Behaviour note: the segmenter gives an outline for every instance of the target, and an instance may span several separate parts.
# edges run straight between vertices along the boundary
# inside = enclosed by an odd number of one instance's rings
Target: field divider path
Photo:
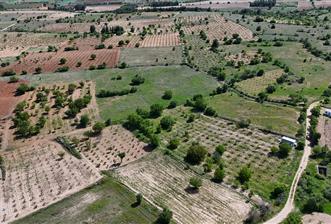
[[[302,175],[308,164],[309,157],[311,154],[311,149],[309,137],[310,119],[311,114],[311,110],[315,107],[319,105],[318,101],[309,105],[308,110],[307,108],[306,129],[306,135],[304,152],[300,162],[299,166],[292,183],[291,186],[288,198],[287,199],[286,203],[282,210],[276,215],[272,218],[265,222],[263,223],[266,224],[276,224],[280,223],[285,220],[295,207],[294,202],[296,190],[300,179]]]
[[[16,25],[16,23],[14,23],[6,27],[1,30],[0,31],[1,32],[3,32],[12,27]]]

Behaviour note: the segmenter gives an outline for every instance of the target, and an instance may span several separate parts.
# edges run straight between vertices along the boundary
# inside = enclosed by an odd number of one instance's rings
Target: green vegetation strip
[[[143,200],[139,206],[132,206],[136,200],[135,194],[126,187],[111,177],[105,177],[101,182],[48,207],[19,220],[14,222],[14,224],[38,224],[45,223],[52,224],[81,223],[100,223],[98,224],[109,223],[116,224],[123,223],[140,224],[151,223],[157,219],[158,210]]]

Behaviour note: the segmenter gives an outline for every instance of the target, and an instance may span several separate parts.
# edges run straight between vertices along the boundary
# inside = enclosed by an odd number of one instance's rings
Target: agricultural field
[[[15,106],[20,100],[24,99],[25,96],[17,96],[16,94],[16,90],[19,85],[19,83],[9,83],[4,81],[0,81],[0,106],[1,104],[0,111],[0,117],[1,119],[11,114],[12,110],[14,110]]]
[[[166,206],[171,207],[174,214],[174,220],[178,223],[216,223],[220,222],[227,223],[240,223],[249,211],[251,206],[250,204],[245,202],[245,198],[236,192],[224,186],[213,183],[206,179],[203,180],[203,187],[201,187],[199,194],[189,193],[187,187],[189,178],[196,174],[189,170],[185,170],[185,166],[173,160],[158,153],[159,154],[153,154],[147,157],[142,161],[138,161],[122,168],[116,170],[115,174],[119,179],[134,189],[141,192],[149,199],[160,206]]]
[[[70,109],[69,104],[66,104],[64,100],[62,103],[62,97],[67,96],[73,101],[92,95],[93,97],[89,104],[80,111],[76,116],[81,116],[84,114],[88,115],[93,120],[97,120],[99,116],[96,108],[95,96],[95,88],[92,82],[85,82],[77,83],[71,83],[71,86],[77,89],[69,90],[69,84],[66,83],[62,85],[47,85],[39,86],[36,90],[25,93],[26,97],[22,105],[24,105],[23,112],[26,112],[30,115],[28,121],[32,124],[37,124],[42,123],[39,132],[31,139],[41,139],[47,136],[64,134],[75,130],[79,123],[67,114]],[[25,145],[25,138],[20,139],[20,134],[16,134],[20,130],[18,127],[10,129],[10,134],[8,138],[9,143],[13,145]],[[15,120],[13,120],[11,124],[15,125]],[[16,112],[17,117],[20,114]]]
[[[79,140],[79,144],[77,146],[78,151],[82,153],[97,169],[102,170],[108,170],[114,167],[127,164],[142,157],[152,150],[146,143],[140,141],[130,132],[120,126],[112,126],[112,127],[105,129],[101,135],[94,138],[87,138],[83,136],[85,135],[79,136],[75,135],[70,137],[71,141]],[[124,156],[122,159],[119,155],[122,153]]]
[[[182,55],[182,48],[180,47],[176,47],[172,48],[168,47],[164,47],[160,48],[125,48],[121,50],[120,57],[120,62],[126,62],[130,68],[130,66],[144,66],[153,65],[151,66],[158,65],[179,65],[181,64],[183,60]]]
[[[208,38],[212,40],[212,39],[216,39],[223,40],[224,37],[230,37],[234,34],[238,34],[243,40],[247,41],[253,39],[253,35],[252,31],[238,24],[224,18],[224,17],[217,15],[212,15],[205,17],[202,15],[198,15],[196,16],[178,17],[179,23],[183,24],[185,28],[183,29],[185,34],[189,34],[196,33],[202,31],[206,32]]]
[[[105,76],[99,76],[96,81],[97,85],[97,90],[106,89],[121,90],[130,84],[132,78],[137,74],[142,76],[145,80],[145,82],[139,86],[137,93],[129,94],[130,95],[108,98],[99,98],[97,99],[100,109],[100,114],[103,119],[111,118],[114,121],[123,121],[130,113],[134,112],[137,108],[146,109],[154,103],[159,103],[166,108],[170,102],[166,100],[160,100],[165,90],[171,90],[173,93],[173,100],[177,102],[178,105],[185,103],[186,99],[190,98],[198,92],[204,95],[208,95],[211,91],[217,87],[217,83],[213,79],[198,72],[195,72],[184,66],[167,66],[165,67],[135,68],[119,71],[112,76],[115,77],[119,75],[123,78],[117,81],[105,80]]]
[[[331,120],[322,114],[331,103],[331,15],[327,1],[263,0],[164,1],[152,2],[141,0],[56,1],[56,4],[13,0],[5,3],[0,2],[0,223],[144,223],[167,224],[234,223],[299,224],[302,215],[304,222],[316,222],[327,214],[331,215],[330,176]]]
[[[1,181],[1,222],[5,223],[23,216],[46,206],[86,187],[92,184],[101,178],[96,169],[90,166],[86,163],[73,157],[64,151],[60,145],[50,141],[40,141],[24,147],[2,153],[2,157],[6,162],[6,179]]]
[[[24,57],[23,57],[18,61],[4,68],[0,69],[0,72],[13,71],[17,74],[22,74],[23,71],[30,74],[39,73],[35,69],[41,68],[41,72],[48,73],[61,72],[61,68],[67,70],[84,70],[93,68],[95,69],[99,66],[103,65],[110,68],[116,67],[120,56],[120,52],[119,49],[110,50],[106,49],[104,50],[82,51],[59,52],[57,53],[51,53],[47,52],[43,53],[31,53]],[[59,60],[64,59],[65,63],[63,63]],[[93,60],[92,55],[96,55]]]
[[[259,93],[263,91],[270,85],[274,84],[276,79],[280,77],[283,73],[283,70],[279,69],[278,70],[274,70],[266,72],[263,76],[245,80],[241,82],[239,82],[237,88],[242,91],[250,95],[255,95],[255,96]]]
[[[217,112],[221,117],[238,120],[243,119],[248,119],[255,125],[263,128],[264,129],[270,130],[289,135],[294,136],[299,128],[300,127],[297,121],[300,112],[293,108],[289,107],[285,107],[273,105],[272,104],[268,105],[264,104],[262,105],[254,101],[246,100],[239,96],[234,93],[227,93],[219,96],[215,96],[209,99],[209,103]]]
[[[157,219],[158,210],[146,201],[143,201],[141,206],[135,207],[130,206],[135,202],[135,194],[128,188],[113,178],[111,177],[106,177],[98,183],[89,188],[85,189],[62,200],[25,218],[18,220],[12,223],[19,224],[39,224],[47,222],[51,224],[59,223],[63,224],[68,223],[93,222],[102,223],[108,223],[110,220],[114,223],[126,223],[143,224],[152,222]]]
[[[217,118],[211,118],[203,115],[198,117],[191,123],[186,122],[189,116],[186,109],[179,109],[173,112],[170,112],[172,116],[176,116],[176,123],[173,128],[172,131],[164,134],[164,139],[167,143],[173,138],[180,138],[180,146],[172,152],[176,158],[183,160],[186,154],[188,149],[192,143],[197,142],[206,147],[209,155],[213,155],[216,146],[221,145],[225,146],[225,151],[222,157],[222,161],[224,161],[225,173],[224,183],[232,185],[236,188],[240,187],[236,176],[240,168],[246,165],[250,166],[253,174],[249,184],[249,189],[266,199],[270,200],[269,196],[275,185],[278,181],[289,187],[295,171],[298,165],[300,152],[296,151],[292,151],[289,157],[285,159],[281,159],[271,155],[269,150],[279,144],[280,135],[276,135],[253,128],[245,128],[241,129],[237,127],[235,122]],[[202,174],[204,169],[202,165],[193,167],[198,172]],[[210,172],[205,175],[209,176]]]

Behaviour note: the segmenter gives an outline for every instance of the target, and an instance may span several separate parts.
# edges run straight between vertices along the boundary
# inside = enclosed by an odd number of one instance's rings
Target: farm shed
[[[324,115],[330,118],[331,118],[331,109],[326,109]]]
[[[281,138],[281,143],[286,143],[292,146],[292,147],[296,147],[297,145],[297,141],[294,139],[284,136]]]

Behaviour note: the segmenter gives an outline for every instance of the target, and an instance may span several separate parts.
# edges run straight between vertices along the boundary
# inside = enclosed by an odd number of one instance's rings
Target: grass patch
[[[134,208],[130,205],[135,202],[135,195],[134,193],[111,177],[105,177],[101,183],[77,193],[61,201],[17,221],[12,222],[16,224],[31,224],[46,223],[50,224],[83,223],[125,223],[140,224],[151,223],[157,218],[158,210],[143,200],[142,204],[139,206]]]
[[[122,48],[121,53],[120,62],[124,62],[128,64],[130,66],[138,66],[161,65],[179,65],[182,61],[182,48],[180,47],[160,47],[158,48]]]
[[[209,95],[218,85],[217,81],[213,78],[203,73],[197,72],[186,66],[156,66],[154,67],[145,67],[122,69],[110,69],[95,71],[70,72],[58,74],[28,75],[23,77],[30,81],[32,85],[37,85],[43,83],[65,82],[71,82],[79,80],[92,80],[96,82],[97,93],[102,89],[113,91],[131,87],[130,83],[133,77],[137,74],[145,78],[145,82],[139,86],[136,93],[118,97],[97,99],[97,103],[99,104],[100,114],[103,119],[111,118],[114,121],[121,121],[126,118],[129,114],[135,111],[137,107],[148,109],[151,104],[159,103],[166,107],[172,99],[179,104],[183,104],[189,98],[196,94]],[[170,100],[162,100],[162,96],[166,90],[172,90],[174,97]],[[116,77],[122,77],[118,81]]]
[[[148,109],[151,104],[158,103],[166,108],[171,100],[161,100],[165,90],[171,90],[173,93],[173,100],[182,105],[186,100],[196,94],[208,95],[211,91],[217,87],[217,82],[212,78],[201,73],[195,72],[188,67],[176,66],[170,67],[159,67],[143,69],[129,69],[117,72],[116,75],[122,75],[122,80],[113,82],[108,79],[96,79],[97,89],[105,88],[115,90],[124,86],[128,86],[135,74],[138,74],[145,78],[145,82],[142,85],[138,86],[138,90],[136,93],[114,98],[97,99],[100,109],[101,116],[104,120],[110,118],[115,121],[120,121],[126,118],[131,113],[135,111],[137,107]]]
[[[221,117],[225,117],[238,120],[241,119],[250,119],[253,125],[256,125],[266,129],[290,135],[292,136],[295,135],[299,127],[297,120],[299,113],[296,109],[289,107],[283,107],[274,105],[266,104],[261,104],[253,101],[247,100],[233,93],[227,93],[225,94],[219,95],[209,98],[208,102],[210,106],[214,108]]]

